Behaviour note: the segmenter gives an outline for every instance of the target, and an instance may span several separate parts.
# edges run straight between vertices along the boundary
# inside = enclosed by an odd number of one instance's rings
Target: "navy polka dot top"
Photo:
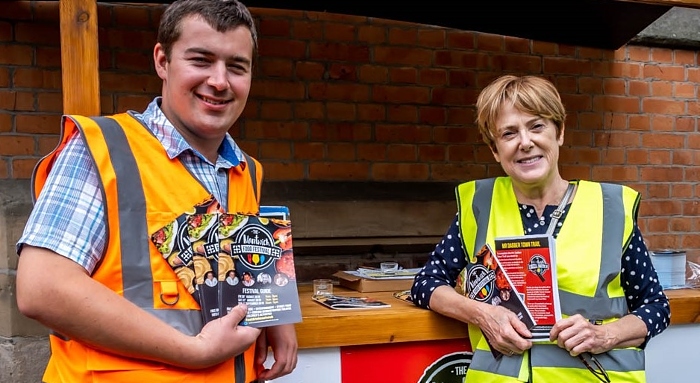
[[[642,320],[647,325],[647,336],[641,347],[645,347],[649,339],[665,330],[670,322],[670,309],[668,299],[664,293],[654,269],[641,233],[635,223],[633,237],[621,260],[621,283],[630,312]],[[457,215],[441,241],[430,255],[428,261],[416,277],[411,292],[412,300],[417,306],[428,309],[431,295],[435,288],[442,285],[455,286],[458,274],[467,264],[467,257],[460,238],[458,217]],[[545,234],[552,214],[556,207],[552,205],[546,207],[542,217],[538,217],[533,206],[521,205],[520,210],[525,234]],[[568,205],[554,231],[555,237],[566,217]]]

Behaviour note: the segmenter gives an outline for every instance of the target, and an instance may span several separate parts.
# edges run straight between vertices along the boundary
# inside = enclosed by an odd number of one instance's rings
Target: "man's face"
[[[162,46],[158,43],[153,51],[157,74],[163,80],[161,108],[173,125],[195,149],[202,150],[208,148],[213,140],[217,148],[226,133],[232,126],[243,111],[250,91],[251,81],[253,43],[250,30],[243,26],[221,33],[212,28],[208,23],[198,16],[188,16],[181,21],[180,26],[181,32],[180,37],[172,46],[169,62]]]

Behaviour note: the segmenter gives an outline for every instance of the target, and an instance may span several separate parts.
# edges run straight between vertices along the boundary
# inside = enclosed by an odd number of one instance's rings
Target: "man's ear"
[[[159,77],[163,80],[165,80],[167,73],[167,65],[168,61],[166,53],[164,47],[159,43],[157,43],[154,48],[153,54],[155,70]]]

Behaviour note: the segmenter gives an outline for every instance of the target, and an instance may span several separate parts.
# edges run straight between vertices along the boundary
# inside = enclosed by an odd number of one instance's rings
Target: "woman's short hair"
[[[506,75],[498,78],[485,87],[479,94],[476,104],[477,113],[476,121],[483,140],[491,149],[495,149],[494,134],[496,130],[495,123],[501,108],[508,103],[518,110],[550,120],[556,125],[558,138],[562,132],[566,115],[560,96],[554,85],[545,78],[534,76],[522,76]]]

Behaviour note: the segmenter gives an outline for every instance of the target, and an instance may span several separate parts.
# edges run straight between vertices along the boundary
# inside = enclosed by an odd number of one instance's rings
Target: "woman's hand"
[[[486,337],[489,341],[490,347],[506,355],[521,354],[526,350],[532,348],[532,343],[529,339],[532,335],[523,322],[519,320],[516,314],[505,308],[484,303],[479,305],[478,309],[480,313],[476,322]]]
[[[554,325],[550,333],[550,341],[556,341],[558,346],[568,351],[573,357],[585,352],[589,352],[596,354],[606,352],[615,347],[617,343],[614,333],[610,331],[610,325],[596,325],[592,324],[579,314],[560,320]]]

